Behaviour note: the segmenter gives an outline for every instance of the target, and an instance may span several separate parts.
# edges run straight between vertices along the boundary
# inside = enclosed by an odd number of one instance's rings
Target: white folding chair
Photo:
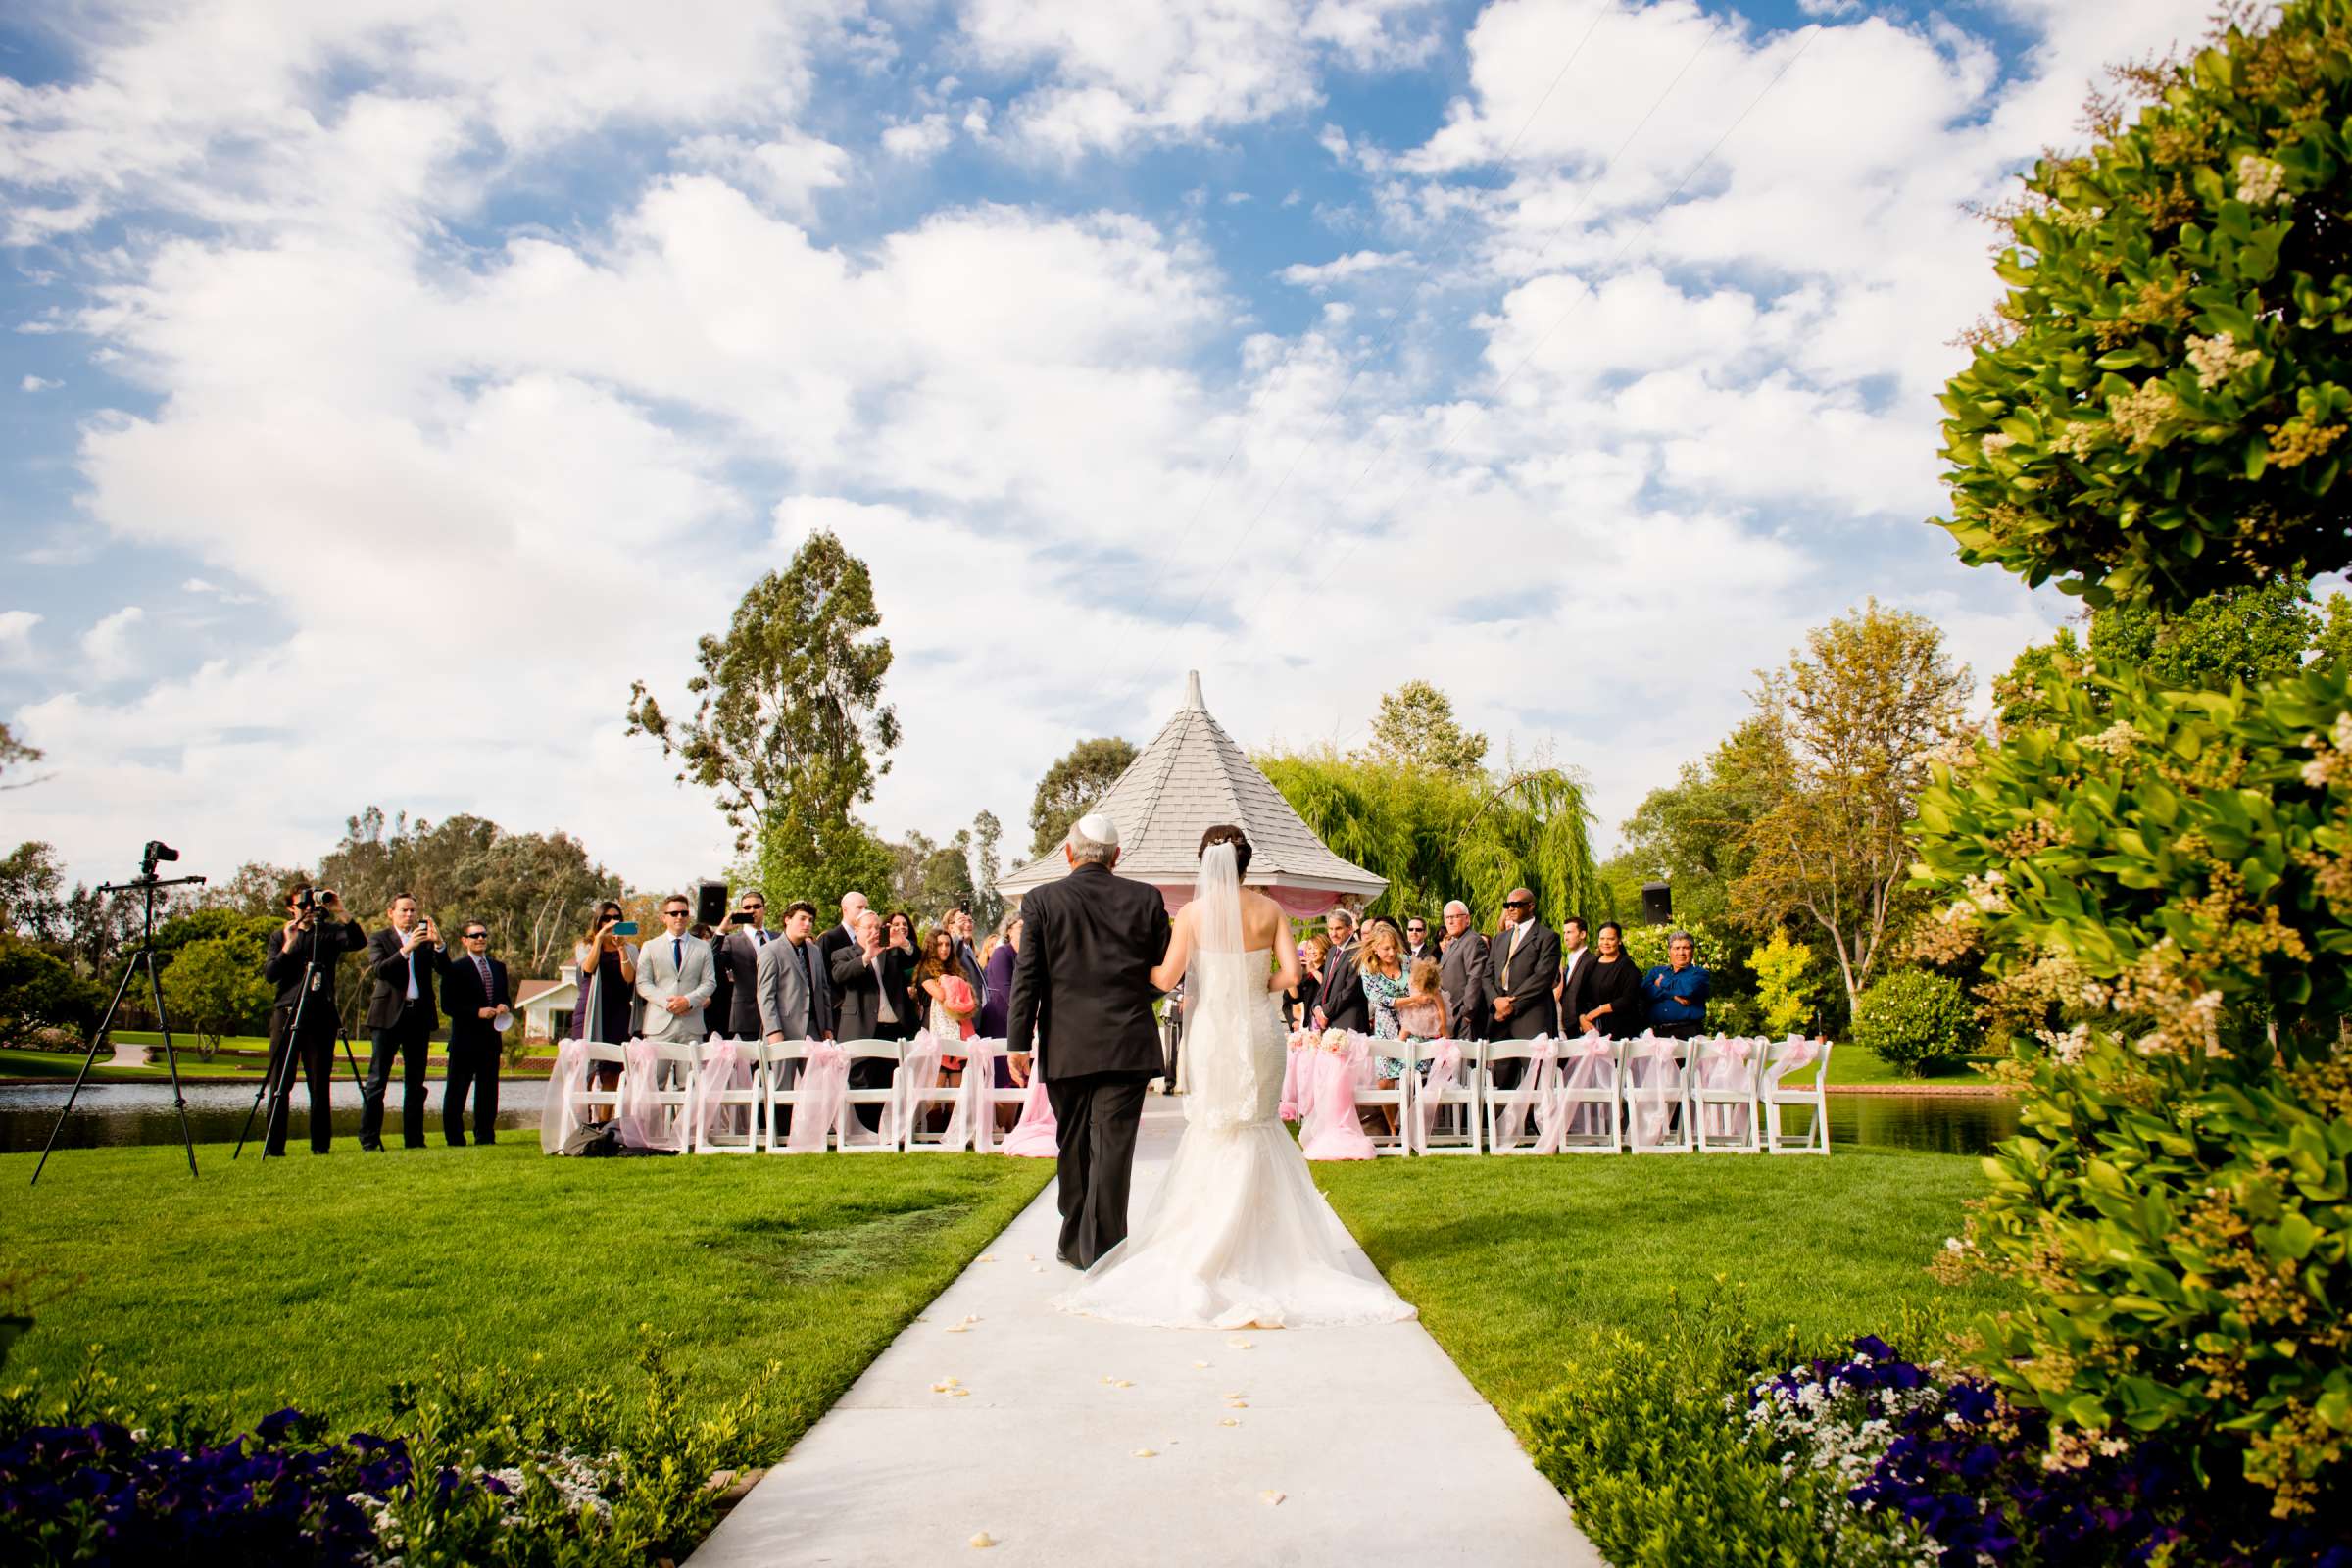
[[[996,1067],[1008,1056],[1005,1040],[976,1038],[963,1043],[969,1054],[964,1078],[964,1092],[967,1097],[967,1126],[971,1148],[987,1152],[1010,1131],[998,1129],[997,1120],[999,1109],[1009,1107],[1014,1113],[1014,1122],[1026,1105],[1029,1092],[1024,1085],[997,1083]]]
[[[1429,1123],[1429,1134],[1418,1143],[1418,1152],[1426,1154],[1480,1154],[1483,1149],[1479,1087],[1481,1041],[1454,1042],[1460,1048],[1460,1062],[1452,1076],[1432,1080],[1437,1042],[1425,1042],[1412,1046],[1414,1077],[1408,1114]]]
[[[906,1152],[961,1152],[970,1146],[969,1084],[974,1072],[987,1070],[983,1057],[972,1051],[981,1041],[942,1041],[942,1054],[963,1055],[965,1065],[958,1084],[941,1084],[936,1073],[932,1084],[918,1088],[910,1079],[919,1054],[910,1042],[903,1049],[900,1067],[894,1081],[900,1092],[894,1102],[901,1148]],[[944,1127],[934,1134],[925,1127],[933,1107],[945,1107],[948,1113]]]
[[[1526,1154],[1538,1152],[1544,1118],[1552,1113],[1551,1102],[1556,1096],[1556,1084],[1540,1048],[1557,1045],[1546,1036],[1532,1040],[1491,1040],[1484,1043],[1477,1078],[1484,1116],[1486,1152],[1497,1154]],[[1498,1087],[1495,1081],[1498,1066],[1514,1060],[1522,1064],[1514,1088]],[[1515,1117],[1514,1106],[1523,1107]]]
[[[1410,1152],[1406,1130],[1412,1080],[1411,1072],[1400,1075],[1391,1089],[1378,1088],[1379,1059],[1387,1055],[1402,1061],[1413,1050],[1402,1040],[1387,1040],[1369,1036],[1350,1035],[1350,1052],[1360,1052],[1365,1064],[1353,1096],[1358,1111],[1371,1108],[1391,1110],[1396,1119],[1394,1132],[1386,1129],[1384,1116],[1364,1128],[1378,1155],[1404,1155]]]
[[[695,1129],[694,1152],[702,1154],[758,1152],[762,1147],[760,1109],[765,1097],[763,1051],[759,1041],[731,1041],[716,1031],[701,1046],[697,1076],[699,1101],[693,1111]],[[731,1057],[731,1064],[722,1074],[717,1057]]]
[[[1759,1096],[1765,1120],[1765,1150],[1772,1153],[1816,1153],[1826,1156],[1830,1152],[1826,1076],[1832,1044],[1826,1041],[1816,1042],[1793,1035],[1772,1048],[1762,1069]],[[1792,1142],[1785,1136],[1782,1121],[1784,1107],[1807,1107],[1812,1111],[1805,1132]],[[1816,1067],[1811,1087],[1788,1088],[1787,1076],[1809,1064]]]
[[[1759,1039],[1709,1037],[1691,1042],[1694,1049],[1689,1072],[1689,1101],[1695,1150],[1699,1152],[1759,1152],[1763,1150],[1759,1093],[1768,1043]]]
[[[573,1125],[586,1125],[595,1119],[589,1112],[596,1107],[607,1107],[615,1117],[619,1114],[626,1075],[626,1054],[623,1047],[597,1041],[585,1041],[583,1045],[581,1075],[568,1100]],[[590,1087],[597,1069],[607,1066],[618,1069],[619,1079],[611,1091]]]
[[[1627,1042],[1623,1055],[1624,1110],[1628,1151],[1637,1153],[1687,1152],[1692,1151],[1691,1122],[1688,1098],[1688,1069],[1690,1056],[1687,1042],[1646,1034]]]
[[[858,1088],[855,1083],[857,1064],[864,1060],[884,1060],[896,1065],[903,1061],[902,1046],[898,1042],[873,1039],[840,1042],[840,1049],[849,1056],[853,1079],[852,1087],[847,1092],[842,1127],[837,1136],[837,1148],[841,1152],[887,1152],[899,1150],[893,1111],[900,1093],[892,1073],[892,1082],[876,1088]],[[851,1122],[863,1126],[858,1114],[858,1107],[876,1107],[878,1124],[869,1142],[849,1131]]]
[[[1562,1152],[1617,1153],[1622,1150],[1624,1130],[1621,1108],[1622,1042],[1594,1035],[1561,1044],[1561,1085],[1556,1097],[1557,1113],[1567,1118],[1559,1144]]]

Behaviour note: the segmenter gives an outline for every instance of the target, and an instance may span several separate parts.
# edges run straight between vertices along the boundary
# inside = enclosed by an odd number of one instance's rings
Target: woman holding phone
[[[575,947],[579,994],[573,1013],[572,1038],[621,1045],[629,1039],[635,979],[634,948],[626,939],[634,928],[624,929],[622,906],[614,900],[601,901],[590,930]],[[594,1088],[607,1091],[617,1088],[621,1077],[618,1064],[592,1063],[589,1075]],[[599,1107],[599,1120],[610,1119],[610,1107]]]

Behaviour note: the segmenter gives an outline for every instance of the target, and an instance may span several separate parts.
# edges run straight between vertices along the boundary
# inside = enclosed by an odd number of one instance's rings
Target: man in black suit
[[[444,949],[430,919],[419,919],[415,899],[406,893],[394,896],[387,909],[390,926],[369,936],[366,959],[373,983],[365,1020],[373,1040],[370,1066],[364,1086],[360,1140],[364,1150],[379,1150],[390,1069],[396,1053],[403,1069],[403,1135],[406,1148],[424,1148],[425,1074],[431,1035],[440,1022],[432,989]]]
[[[856,924],[857,945],[836,952],[829,968],[837,1036],[843,1040],[906,1038],[902,1026],[911,1009],[909,996],[912,962],[906,954],[883,943],[881,917],[869,908],[858,915]],[[887,1063],[861,1062],[858,1065],[887,1067]]]
[[[720,939],[715,956],[728,983],[729,1004],[723,1019],[714,1011],[706,1015],[715,1023],[723,1023],[726,1034],[739,1041],[758,1041],[763,1032],[760,1011],[758,967],[760,951],[776,937],[764,928],[765,896],[756,890],[746,893],[738,904],[738,914],[730,917],[731,929]]]
[[[1334,909],[1326,918],[1332,946],[1323,966],[1316,1015],[1316,1028],[1368,1034],[1372,1026],[1369,1007],[1363,992],[1358,962],[1359,949],[1353,915],[1346,909]]]
[[[1560,952],[1558,936],[1536,917],[1533,892],[1523,887],[1512,890],[1503,906],[1504,922],[1489,946],[1484,993],[1494,1024],[1491,1039],[1529,1040],[1557,1033],[1557,1009],[1552,991],[1559,979]],[[1516,1088],[1522,1063],[1510,1061],[1497,1064],[1493,1078],[1497,1087]]]
[[[1441,991],[1446,1000],[1450,1034],[1457,1040],[1477,1040],[1487,1038],[1491,1014],[1484,995],[1488,947],[1485,937],[1474,930],[1467,906],[1458,900],[1446,904],[1443,916],[1445,934],[1441,963]]]
[[[841,951],[857,949],[856,918],[869,907],[868,901],[861,892],[851,891],[843,894],[840,903],[841,924],[826,930],[818,940],[817,956],[827,967]]]
[[[473,1096],[473,1130],[476,1143],[494,1144],[503,1040],[494,1022],[499,1011],[511,1004],[507,966],[487,954],[488,928],[479,920],[468,920],[461,929],[462,950],[443,964],[443,1004],[451,1019],[443,1108],[445,1140],[453,1148],[466,1144],[464,1111],[468,1089]]]
[[[1597,1004],[1590,996],[1595,956],[1587,946],[1587,925],[1581,917],[1572,915],[1563,920],[1559,980],[1556,989],[1558,1003],[1557,1019],[1561,1029],[1572,1035],[1582,1033],[1581,1017]]]
[[[1149,973],[1165,956],[1172,924],[1156,889],[1113,875],[1119,850],[1117,828],[1105,815],[1088,812],[1073,825],[1064,844],[1070,875],[1029,893],[1023,904],[1024,932],[1017,956],[1008,1022],[1007,1051],[1016,1078],[1026,1083],[1033,1041],[1039,1041],[1049,1096],[1059,1129],[1058,1195],[1061,1223],[1058,1253],[1062,1261],[1083,1270],[1125,1238],[1134,1149],[1148,1084],[1164,1066],[1152,1008],[1158,995]]]
[[[265,1155],[274,1157],[284,1153],[294,1064],[284,1060],[288,1052],[296,1054],[308,1090],[310,1147],[315,1153],[327,1153],[331,1145],[330,1088],[332,1049],[339,1029],[336,979],[341,955],[363,949],[368,938],[357,921],[344,921],[341,902],[333,892],[320,892],[307,909],[301,900],[313,890],[298,884],[284,890],[289,920],[268,940],[265,978],[277,989],[270,1028],[270,1052],[269,1083],[275,1087],[266,1127]]]

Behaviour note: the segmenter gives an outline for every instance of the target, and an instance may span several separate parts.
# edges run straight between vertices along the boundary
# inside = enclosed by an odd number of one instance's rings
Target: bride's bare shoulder
[[[1245,888],[1242,893],[1242,911],[1245,933],[1251,938],[1278,938],[1285,926],[1286,918],[1278,903],[1266,895]],[[1261,945],[1253,941],[1252,946]]]

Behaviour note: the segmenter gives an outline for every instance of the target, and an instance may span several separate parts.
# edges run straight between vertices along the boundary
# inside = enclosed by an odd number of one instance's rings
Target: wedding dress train
[[[1414,1315],[1359,1252],[1313,1184],[1306,1162],[1277,1113],[1287,1042],[1266,984],[1272,950],[1242,951],[1239,892],[1231,847],[1219,844],[1204,856],[1198,897],[1204,903],[1189,964],[1187,1128],[1161,1186],[1142,1223],[1054,1304],[1066,1311],[1136,1325],[1178,1328],[1280,1328],[1379,1323]]]

